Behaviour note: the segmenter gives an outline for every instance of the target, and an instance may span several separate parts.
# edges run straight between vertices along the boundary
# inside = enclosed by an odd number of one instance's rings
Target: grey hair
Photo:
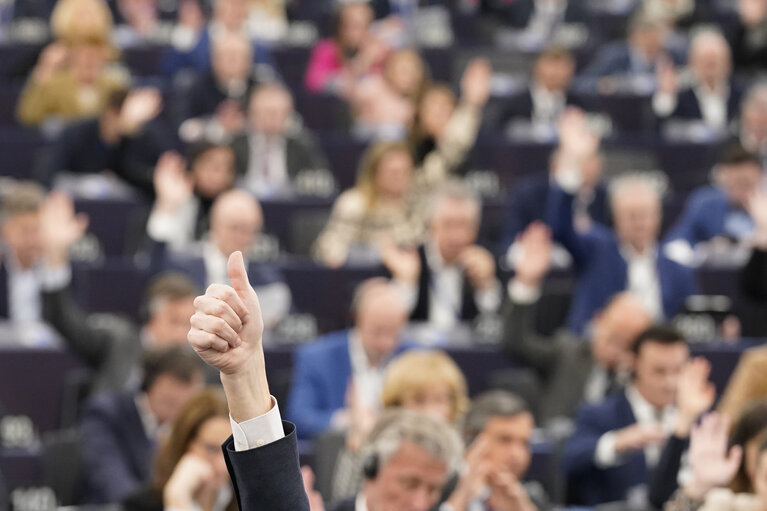
[[[498,417],[514,417],[526,413],[531,413],[528,405],[522,398],[510,392],[501,390],[493,390],[482,393],[473,400],[468,412],[465,417],[463,426],[464,436],[467,445],[470,445],[482,432],[491,418]]]
[[[609,184],[608,191],[611,209],[614,209],[617,197],[628,189],[632,189],[638,187],[642,187],[653,192],[661,200],[664,194],[664,184],[660,178],[647,173],[637,172],[631,172],[619,176],[613,179]]]
[[[480,197],[460,180],[452,179],[445,183],[432,194],[429,204],[428,217],[430,221],[434,219],[438,211],[438,207],[443,200],[452,200],[469,203],[475,208],[477,217],[477,223],[481,223],[482,207]]]
[[[385,411],[368,436],[361,450],[364,460],[373,455],[377,457],[379,466],[384,464],[395,455],[404,442],[410,442],[420,447],[436,458],[445,462],[450,473],[457,473],[461,465],[464,447],[458,432],[445,421],[425,413],[409,410],[398,409]]]
[[[712,42],[720,45],[726,49],[731,54],[731,49],[729,43],[722,33],[716,26],[710,25],[706,25],[693,30],[690,41],[690,54],[694,53],[697,47],[706,43]]]

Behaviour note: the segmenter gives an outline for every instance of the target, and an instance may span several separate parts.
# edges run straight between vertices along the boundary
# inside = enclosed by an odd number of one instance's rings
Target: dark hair
[[[147,392],[161,375],[168,375],[186,383],[190,383],[197,378],[202,378],[203,370],[199,358],[187,345],[176,345],[151,350],[145,353],[143,367],[144,372],[140,390]]]
[[[483,431],[489,420],[495,417],[514,417],[524,413],[531,413],[528,405],[522,398],[510,392],[501,390],[492,390],[483,393],[473,399],[464,420],[463,434],[466,445],[470,445]]]
[[[186,158],[190,172],[197,159],[209,151],[216,149],[223,149],[229,151],[234,155],[234,151],[231,145],[220,143],[208,140],[202,140],[190,145],[186,152]]]
[[[765,429],[767,429],[767,401],[757,401],[750,403],[743,408],[737,420],[734,424],[730,433],[729,442],[729,446],[733,446],[738,445],[744,447],[749,442],[764,435]],[[748,475],[746,468],[745,456],[744,456],[737,473],[730,484],[731,489],[739,493],[748,492],[752,492],[753,488],[753,484]],[[760,452],[767,447],[767,442],[762,442],[760,446]]]
[[[196,296],[200,294],[199,290],[186,274],[178,272],[166,272],[160,274],[152,279],[147,286],[143,310],[146,319],[150,318],[155,314],[158,307],[163,301],[173,301]]]
[[[124,88],[123,88],[112,91],[108,96],[105,110],[112,110],[121,111],[126,100],[129,94],[129,90]]]
[[[561,46],[550,46],[540,53],[535,61],[550,60],[565,60],[570,62],[574,64],[574,58],[571,52],[565,48]]]
[[[718,163],[723,166],[730,165],[737,165],[749,163],[759,166],[761,165],[760,159],[757,155],[743,147],[739,142],[734,142],[725,146],[722,150],[719,157]]]
[[[650,327],[642,332],[635,340],[632,346],[633,353],[638,355],[640,353],[642,346],[650,342],[653,342],[665,345],[682,344],[687,345],[687,341],[681,333],[673,327],[662,325],[656,325]]]

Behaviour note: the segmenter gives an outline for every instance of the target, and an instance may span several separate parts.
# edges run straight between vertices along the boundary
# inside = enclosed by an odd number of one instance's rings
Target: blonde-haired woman
[[[368,149],[363,159],[356,185],[339,196],[334,205],[328,224],[315,243],[313,251],[315,258],[332,267],[342,266],[350,258],[368,262],[377,261],[379,244],[390,241],[399,245],[414,246],[423,241],[427,223],[427,199],[429,192],[446,180],[453,168],[465,158],[474,143],[481,118],[481,110],[488,98],[491,69],[486,60],[476,59],[468,65],[462,80],[462,96],[443,134],[419,167],[415,168],[408,144],[397,142],[380,142]]]

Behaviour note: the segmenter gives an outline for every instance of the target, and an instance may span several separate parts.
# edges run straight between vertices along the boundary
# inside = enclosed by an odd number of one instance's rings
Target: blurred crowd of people
[[[349,302],[349,329],[322,333],[294,349],[290,388],[281,407],[319,463],[302,473],[313,511],[527,511],[621,503],[619,509],[714,510],[767,509],[767,355],[762,347],[745,353],[721,397],[715,394],[709,361],[691,354],[692,336],[674,319],[689,312],[712,313],[717,339],[767,335],[767,320],[744,325],[733,308],[706,306],[698,276],[702,267],[727,261],[743,299],[758,308],[767,302],[767,0],[643,0],[612,2],[577,0],[178,0],[22,0],[0,4],[0,38],[10,46],[36,32],[46,41],[25,77],[16,106],[16,130],[41,132],[46,141],[22,179],[3,181],[0,193],[0,318],[16,326],[45,322],[90,373],[78,412],[80,470],[76,504],[122,503],[126,510],[219,511],[238,508],[220,446],[233,432],[218,373],[202,366],[186,344],[190,327],[204,320],[200,311],[228,298],[232,255],[240,251],[259,301],[267,336],[299,310],[281,264],[299,259],[338,272],[357,268],[378,269],[380,276],[360,282]],[[96,174],[146,207],[130,221],[132,248],[119,256],[150,276],[137,322],[123,317],[95,318],[76,300],[78,249],[93,219],[76,210],[77,195]],[[669,176],[686,169],[612,169],[607,149],[629,122],[640,126],[639,142],[678,140],[706,144],[718,157],[688,196],[669,195]],[[414,324],[440,341],[483,320],[495,320],[497,356],[508,359],[507,370],[488,376],[488,391],[472,396],[461,368],[442,349],[425,349],[410,331]],[[510,144],[522,139],[553,144],[547,168],[531,169],[504,190],[476,187],[472,165],[487,133]],[[328,218],[321,218],[304,255],[267,245],[265,203],[327,200]],[[331,134],[366,144],[353,185],[348,189],[319,140]],[[533,441],[555,443],[559,489],[525,479],[533,458]],[[561,272],[570,276],[562,324],[540,324],[549,307],[547,281]],[[311,129],[304,117],[311,104],[329,100],[342,107],[343,119],[326,119],[332,134]],[[313,44],[299,78],[273,55],[308,35]],[[450,81],[435,80],[428,53],[435,40],[450,41]],[[241,321],[222,307],[209,342],[237,342]],[[124,54],[149,47],[158,76],[132,75]],[[605,110],[602,99],[629,95],[644,100],[647,116]],[[488,196],[503,206],[497,237],[482,237]],[[521,56],[508,74],[497,54]],[[456,44],[472,30],[476,46]],[[6,494],[0,476],[0,509]]]

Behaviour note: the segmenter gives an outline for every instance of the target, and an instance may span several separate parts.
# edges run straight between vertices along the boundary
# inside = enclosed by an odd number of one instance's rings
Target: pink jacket
[[[333,39],[324,39],[315,46],[310,57],[305,77],[305,85],[308,90],[312,92],[322,92],[326,87],[329,81],[333,79],[343,68],[343,62],[340,57],[337,45]]]

